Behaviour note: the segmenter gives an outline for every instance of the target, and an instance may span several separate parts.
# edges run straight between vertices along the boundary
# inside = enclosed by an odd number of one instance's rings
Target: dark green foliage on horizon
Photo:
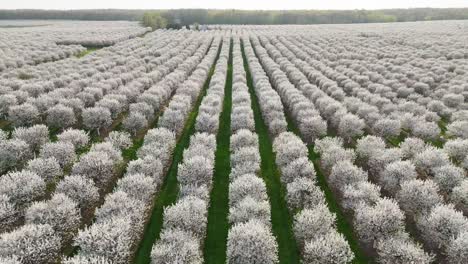
[[[111,9],[81,10],[30,10],[26,9],[16,10],[0,10],[0,19],[53,19],[76,20],[127,20],[138,21],[142,20],[144,13],[150,11],[159,13],[166,19],[169,24],[175,24],[186,25],[195,23],[206,24],[326,24],[349,23],[395,22],[434,20],[445,20],[468,19],[468,8],[445,8],[441,9],[433,8],[413,8],[409,9],[356,10],[291,10],[285,11],[247,10],[227,10],[193,9],[155,10],[133,10]]]
[[[167,24],[167,19],[161,16],[162,15],[158,12],[145,12],[141,21],[142,25],[146,27],[151,27],[153,30],[161,28],[166,28]]]

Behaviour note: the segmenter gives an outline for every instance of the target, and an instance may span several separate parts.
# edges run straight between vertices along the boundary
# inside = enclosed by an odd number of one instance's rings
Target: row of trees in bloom
[[[444,201],[454,202],[461,211],[465,208],[462,192],[465,185],[464,159],[468,153],[463,139],[448,139],[443,150],[422,141],[428,137],[406,139],[399,148],[385,148],[386,145],[391,145],[387,138],[400,135],[401,130],[391,130],[401,126],[390,119],[384,122],[375,117],[374,125],[369,127],[369,120],[355,112],[348,98],[352,98],[357,107],[365,103],[360,99],[366,93],[375,96],[370,92],[358,86],[346,86],[346,82],[338,81],[341,76],[332,72],[331,68],[322,67],[318,58],[310,59],[304,53],[304,49],[294,46],[299,37],[287,37],[263,32],[259,34],[251,34],[250,38],[257,54],[285,106],[306,141],[311,137],[299,129],[303,120],[297,110],[299,99],[305,95],[307,99],[300,107],[316,114],[314,104],[319,108],[319,115],[324,116],[330,130],[335,132],[342,138],[338,140],[334,139],[315,140],[316,151],[321,155],[321,165],[324,172],[329,175],[328,183],[332,186],[344,209],[351,211],[354,216],[353,223],[362,243],[375,250],[379,260],[393,262],[402,255],[406,260],[428,263],[433,261],[432,255],[428,254],[407,235],[401,235],[405,228],[405,212],[410,222],[414,222],[421,233],[417,238],[425,244],[425,249],[441,255],[449,261],[456,263],[464,260],[463,246],[466,229],[466,217],[451,205],[444,205]],[[374,214],[379,214],[379,210],[390,210],[381,215],[383,221],[390,221],[384,218],[395,218],[393,230],[379,235],[363,222],[367,216],[375,220]],[[352,149],[344,149],[343,139],[347,146],[354,146],[354,140],[367,133],[372,133],[377,136],[368,136],[357,141],[358,163],[360,167],[353,165],[356,155]],[[330,91],[331,82],[317,82],[321,77],[338,83],[334,90],[343,94]],[[388,105],[382,105],[379,116],[392,114]],[[453,126],[449,125],[448,135],[458,137],[452,130]],[[359,151],[362,151],[366,161],[361,163]],[[455,113],[464,112],[454,103]],[[326,144],[329,150],[325,151],[320,145]],[[405,156],[404,151],[411,152],[413,156]],[[439,136],[440,131],[436,123],[437,130],[434,135]],[[367,172],[362,169],[367,170],[372,183],[367,180]],[[361,208],[363,199],[368,205]],[[310,64],[317,69],[311,72]],[[384,195],[379,193],[382,186]],[[302,92],[298,95],[294,95],[298,90]],[[343,92],[336,88],[342,86]],[[444,219],[443,214],[450,215]],[[336,106],[330,107],[334,101]],[[429,113],[425,109],[422,114]]]
[[[189,146],[184,150],[182,162],[178,164],[177,177],[179,185],[179,193],[176,203],[165,208],[163,217],[164,221],[159,240],[154,244],[151,253],[151,263],[202,263],[203,259],[202,252],[203,241],[206,235],[208,210],[215,158],[216,145],[216,136],[219,126],[219,118],[224,100],[224,89],[227,73],[227,66],[229,54],[229,37],[216,38],[212,51],[211,58],[219,56],[205,96],[203,98],[199,107],[199,113],[196,118],[195,125],[196,133],[191,136]],[[191,109],[181,112],[182,119],[186,119]],[[191,97],[185,95],[186,100],[191,101]],[[179,99],[183,97],[181,92]],[[220,49],[219,55],[216,53]],[[201,86],[198,91],[202,91]],[[194,99],[200,96],[196,95]]]
[[[156,131],[152,134],[154,140],[145,140],[150,147],[138,152],[139,159],[128,163],[127,173],[117,184],[116,188],[112,194],[105,196],[108,189],[113,185],[118,175],[115,170],[122,161],[120,150],[133,146],[129,133],[111,132],[106,138],[104,143],[94,144],[88,153],[81,156],[78,162],[73,165],[70,176],[66,176],[56,185],[56,193],[50,200],[34,204],[26,210],[26,221],[36,224],[51,225],[56,233],[52,234],[58,241],[51,239],[51,246],[37,251],[31,251],[37,243],[44,243],[45,235],[35,234],[34,239],[26,244],[19,239],[32,230],[28,222],[22,227],[2,236],[2,242],[6,247],[1,256],[16,258],[24,262],[44,263],[58,259],[62,249],[74,236],[74,243],[83,250],[68,262],[77,263],[87,258],[106,259],[120,258],[124,263],[130,258],[134,246],[139,239],[144,227],[143,214],[150,207],[154,192],[162,181],[162,166],[159,158],[167,163],[170,158],[170,146],[162,145],[162,143],[175,146],[175,140],[172,144],[167,133]],[[41,150],[40,158],[57,158],[60,166],[71,166],[75,159],[74,144],[81,148],[88,143],[87,134],[79,130],[68,130],[57,136],[60,141],[46,144]],[[179,71],[191,71],[205,55],[210,43],[209,38],[202,37],[199,41],[194,42],[188,50],[180,54],[170,54],[174,56],[180,56],[178,60],[186,58],[198,50],[194,56],[180,65]],[[96,216],[96,222],[87,228],[74,235],[85,219]],[[46,175],[55,168],[52,160],[47,163],[48,168],[43,168],[35,162],[34,166],[44,170]],[[161,92],[158,100],[161,105],[167,104],[163,100],[170,100],[171,90],[165,98]],[[115,244],[109,245],[102,240],[111,237],[115,238]],[[154,91],[167,89],[163,79],[159,89],[152,87]],[[104,203],[93,213],[99,202],[105,195]],[[45,193],[32,190],[33,198]],[[59,216],[53,212],[69,212]],[[171,65],[171,60],[166,59],[167,63],[166,67]],[[179,84],[176,82],[172,84],[174,90]],[[10,188],[12,194],[19,192]],[[165,72],[171,72],[170,67]],[[48,131],[44,134],[48,137]],[[119,254],[115,255],[116,250]]]
[[[271,230],[271,209],[264,180],[260,177],[260,160],[258,136],[255,132],[255,124],[250,95],[247,83],[241,49],[241,41],[239,35],[233,35],[233,72],[231,126],[232,134],[230,141],[230,152],[231,168],[229,188],[229,213],[228,217],[230,225],[227,241],[227,263],[278,263],[278,244]]]
[[[25,67],[23,72],[27,72],[27,66],[32,66],[40,64],[64,59],[79,55],[87,50],[87,47],[100,47],[109,46],[142,35],[151,30],[140,26],[135,22],[119,21],[121,22],[95,21],[52,21],[34,22],[24,25],[10,21],[13,25],[10,27],[0,28],[0,73]]]
[[[164,209],[162,230],[151,251],[151,263],[202,263],[210,202],[217,146],[216,138],[224,105],[230,57],[233,62],[230,156],[228,233],[226,254],[228,263],[279,263],[281,235],[276,236],[271,217],[275,209],[268,176],[262,175],[260,149],[265,135],[256,130],[255,120],[264,121],[280,175],[280,185],[285,191],[284,201],[292,220],[291,239],[296,239],[302,263],[351,263],[363,253],[381,263],[463,263],[467,262],[468,154],[466,91],[466,56],[461,50],[462,41],[450,31],[447,35],[452,44],[443,39],[427,51],[415,51],[425,46],[404,32],[392,37],[383,36],[368,28],[354,35],[339,27],[321,33],[311,27],[229,26],[229,30],[200,32],[159,30],[138,39],[126,40],[79,59],[67,59],[4,71],[0,76],[0,114],[7,129],[0,131],[0,263],[127,263],[132,261],[172,161],[176,147],[194,113],[198,113],[193,122],[194,131],[177,167],[178,200]],[[339,227],[339,221],[348,221],[356,237]],[[248,86],[243,54],[252,78],[252,87]],[[427,30],[415,29],[415,34],[426,40],[434,40],[421,34]],[[253,105],[258,103],[261,116],[255,116]],[[337,200],[338,208],[327,206],[331,200]],[[62,255],[76,246],[76,254]]]
[[[143,145],[137,152],[138,159],[130,162],[127,167],[127,174],[119,181],[132,183],[132,188],[125,192],[117,185],[112,194],[108,195],[103,205],[97,210],[95,222],[85,230],[80,231],[74,243],[82,249],[76,256],[68,260],[69,263],[79,263],[84,260],[92,258],[94,260],[104,258],[112,263],[128,263],[133,257],[139,242],[143,236],[144,230],[153,206],[154,198],[163,182],[166,173],[172,160],[172,155],[179,135],[178,131],[165,127],[159,123],[159,128],[149,130],[145,137]],[[205,68],[207,64],[213,63],[213,54],[216,55],[217,48],[210,47],[212,38],[206,37],[203,41],[195,45],[201,47],[195,53],[180,64],[174,72],[170,73],[158,83],[160,92],[155,93],[158,89],[153,89],[153,97],[158,93],[162,95],[158,101],[162,107],[168,103],[163,100],[170,100],[169,107],[178,100],[176,96],[172,96],[173,92],[164,96],[170,88],[178,92],[183,90],[187,83],[193,83],[198,82],[199,86],[203,85],[204,81],[207,77],[207,73],[199,70]],[[205,56],[209,48],[211,56]],[[179,78],[167,78],[177,76],[171,74],[178,74]],[[173,239],[182,239],[182,237],[173,237]],[[109,239],[115,243],[108,244]],[[161,118],[167,114],[166,110]],[[101,216],[98,212],[104,212]],[[146,179],[140,177],[145,175]],[[185,119],[180,121],[185,123]]]

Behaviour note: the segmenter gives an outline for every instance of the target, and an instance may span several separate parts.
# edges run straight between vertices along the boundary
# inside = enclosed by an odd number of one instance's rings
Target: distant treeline
[[[170,23],[178,23],[182,25],[197,23],[202,24],[325,24],[348,23],[394,22],[438,20],[468,19],[468,8],[447,8],[443,9],[427,8],[414,8],[412,9],[359,10],[299,10],[277,11],[265,11],[257,10],[253,11],[239,10],[182,9],[170,10],[121,10],[117,9],[95,10],[69,10],[65,11],[55,10],[0,10],[0,19],[53,19],[76,20],[126,20],[141,21],[145,12],[155,12],[159,13]]]

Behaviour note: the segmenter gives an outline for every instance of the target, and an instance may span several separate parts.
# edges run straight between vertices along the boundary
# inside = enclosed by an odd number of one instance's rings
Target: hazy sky
[[[0,9],[20,9],[24,8],[45,9],[83,9],[106,8],[137,9],[159,9],[188,8],[245,9],[370,9],[393,8],[428,7],[468,7],[468,0],[363,0],[266,0],[262,1],[244,0],[200,0],[196,1],[192,0],[93,0],[0,0]]]

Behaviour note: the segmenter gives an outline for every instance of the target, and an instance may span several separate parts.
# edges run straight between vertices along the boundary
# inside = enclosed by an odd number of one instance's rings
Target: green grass
[[[402,130],[398,136],[388,137],[387,136],[386,140],[388,143],[390,145],[394,147],[399,147],[399,146],[409,135],[407,132]],[[367,135],[366,133],[363,137]]]
[[[86,50],[81,52],[76,55],[77,58],[80,58],[85,56],[102,48],[96,47],[87,47]]]
[[[209,264],[226,263],[226,257],[227,237],[229,228],[228,217],[229,207],[228,202],[230,163],[230,145],[231,127],[232,87],[232,42],[231,40],[230,51],[225,88],[225,94],[223,106],[223,110],[220,117],[219,130],[217,136],[217,148],[215,154],[215,163],[213,181],[213,187],[210,196],[210,205],[208,213],[208,220],[207,233],[204,248],[204,263]]]
[[[244,62],[244,66],[247,76],[247,82],[252,99],[252,107],[254,114],[255,124],[255,128],[259,138],[259,147],[261,159],[261,175],[265,182],[267,187],[267,192],[270,200],[272,229],[278,243],[279,263],[286,264],[300,263],[299,258],[299,252],[297,244],[294,237],[292,226],[292,218],[288,209],[285,198],[286,193],[280,181],[280,174],[275,162],[275,156],[273,152],[272,143],[269,136],[268,129],[262,117],[257,97],[253,88],[252,79],[248,66],[243,44],[241,46]]]
[[[51,127],[49,127],[49,137],[51,142],[56,142],[58,139],[57,135],[61,133],[65,130],[63,129]]]
[[[445,136],[447,129],[447,125],[449,122],[450,121],[446,118],[441,118],[441,120],[439,120],[438,125],[441,130],[441,135],[442,137]]]
[[[2,119],[0,119],[0,129],[8,133],[10,133],[13,129],[13,128],[10,121]]]
[[[20,72],[18,75],[18,79],[24,80],[28,80],[33,78],[33,76],[24,72]]]
[[[155,198],[154,204],[150,218],[145,228],[144,235],[139,245],[134,259],[134,263],[142,264],[150,263],[151,259],[150,255],[153,244],[159,238],[163,223],[163,212],[165,207],[173,204],[176,200],[179,192],[178,187],[177,175],[178,165],[183,157],[183,150],[189,146],[190,136],[195,132],[195,122],[201,101],[205,94],[214,71],[215,64],[219,57],[221,47],[220,45],[215,62],[211,68],[209,75],[204,85],[203,90],[196,103],[194,109],[190,114],[186,122],[184,130],[179,139],[174,151],[173,159],[161,188],[158,194]]]

